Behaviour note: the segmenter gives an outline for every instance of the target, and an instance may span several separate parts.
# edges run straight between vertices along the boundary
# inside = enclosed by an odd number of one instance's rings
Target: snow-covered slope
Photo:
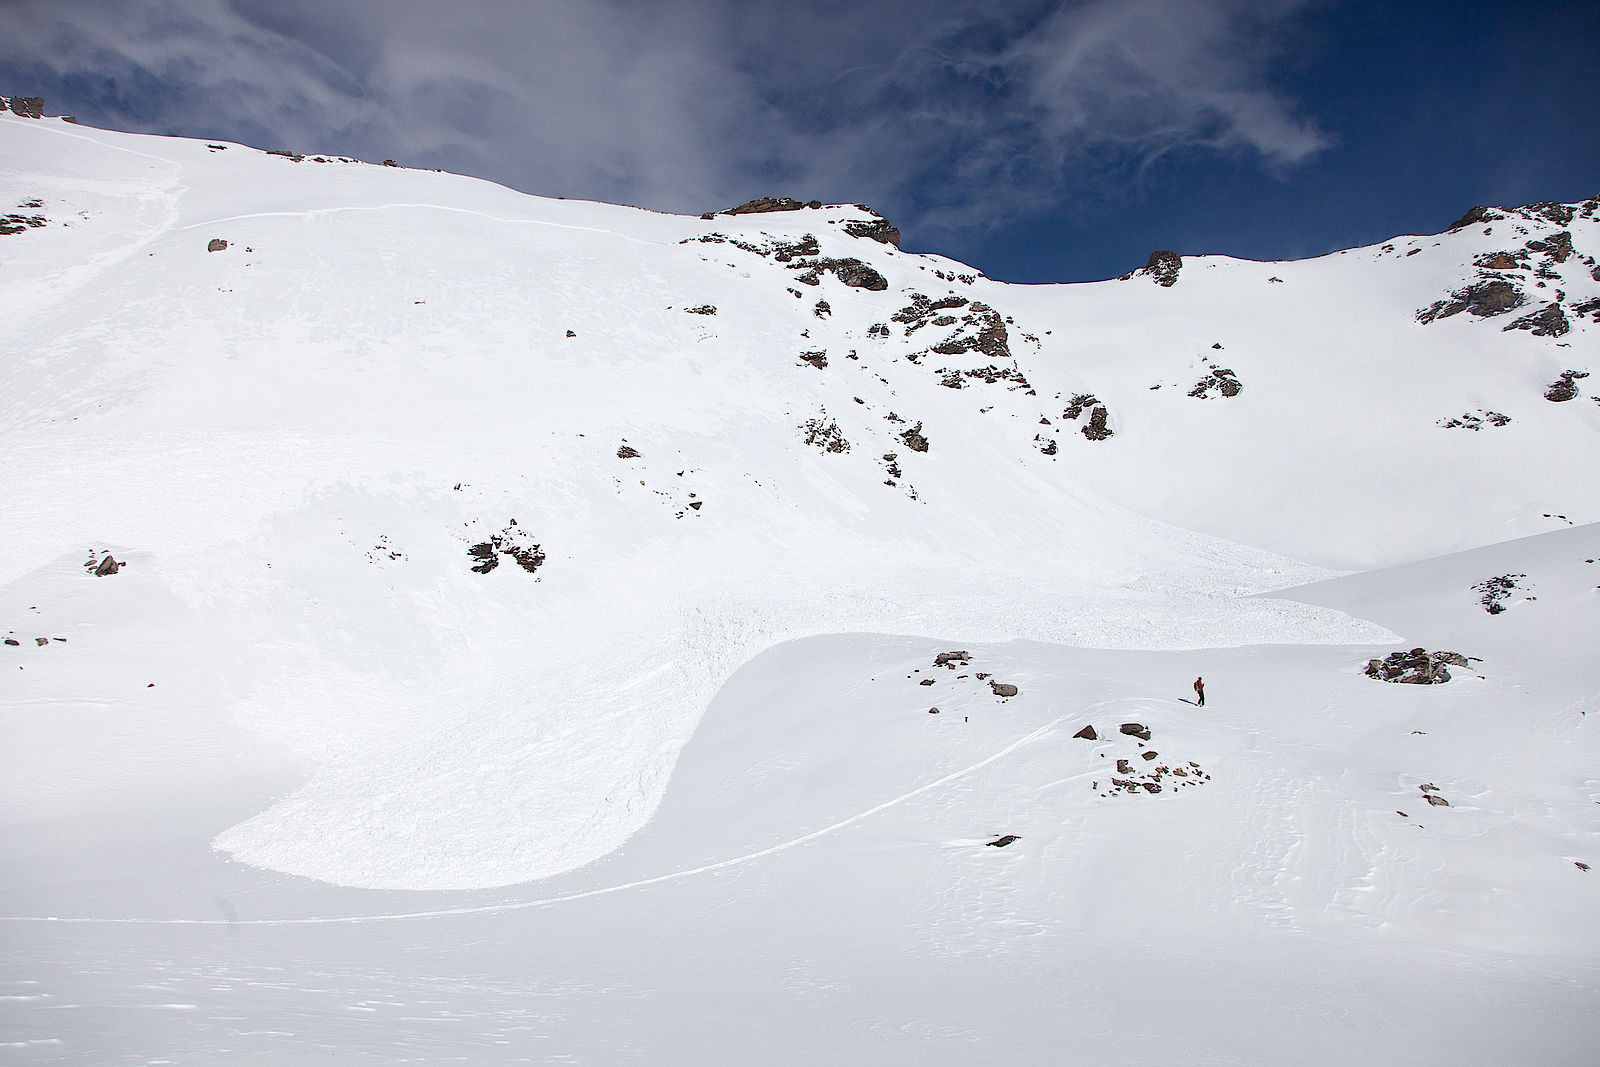
[[[1600,203],[1475,213],[1452,233],[1289,264],[1161,256],[1130,278],[1077,286],[1004,286],[947,259],[899,251],[884,220],[848,204],[693,218],[530,196],[460,176],[116,133],[0,114],[0,250],[0,456],[3,763],[4,908],[32,958],[70,958],[107,979],[109,1014],[75,1014],[78,1030],[115,1034],[141,948],[91,948],[111,919],[133,939],[242,920],[263,936],[243,981],[251,1015],[297,1012],[326,1047],[368,1048],[316,998],[268,979],[304,967],[318,915],[347,938],[349,988],[427,1001],[412,967],[354,931],[393,915],[422,915],[432,975],[456,974],[496,1005],[528,989],[495,924],[548,947],[541,971],[570,993],[537,1057],[582,1047],[593,1062],[696,1060],[688,1023],[616,1012],[595,947],[627,957],[632,986],[728,1031],[727,1062],[934,1059],[964,1063],[998,997],[1055,997],[1049,1022],[1025,1015],[986,1058],[1039,1063],[1068,1039],[1109,1058],[1127,1032],[1101,1018],[1151,980],[1126,954],[1182,959],[1154,988],[1185,1014],[1135,1050],[1149,1062],[1171,1038],[1198,1040],[1213,1062],[1251,1059],[1192,976],[1220,968],[1256,1001],[1292,987],[1273,1048],[1309,1030],[1345,1060],[1397,1043],[1418,1059],[1444,1034],[1458,1054],[1533,1047],[1559,1062],[1579,1031],[1459,1027],[1456,1004],[1575,1004],[1598,985],[1583,918],[1595,905],[1592,705],[1600,435],[1594,368]],[[1407,1023],[1365,995],[1318,1014],[1307,977],[1263,961],[1303,952],[1317,980],[1387,983],[1394,968],[1470,957]],[[1418,644],[1478,657],[1447,686],[1390,686],[1362,674],[1365,662]],[[118,1054],[212,1062],[226,1042],[204,1024],[147,1041],[102,1038]],[[488,1030],[449,1029],[441,1011],[386,1020],[407,1053],[453,1039],[505,1056]],[[226,962],[197,941],[169,989],[186,1004]],[[1202,715],[1175,699],[1200,672],[1216,694]],[[270,1063],[307,1047],[259,1037],[246,1056]],[[807,1036],[770,1055],[799,996]],[[76,978],[24,968],[6,979],[76,989]],[[1134,719],[1156,731],[1146,750],[1116,727]],[[934,670],[933,655],[957,648],[974,662]],[[682,917],[662,934],[653,891]],[[1370,1030],[1338,1021],[1377,1009]],[[1483,983],[1508,958],[1514,979]]]

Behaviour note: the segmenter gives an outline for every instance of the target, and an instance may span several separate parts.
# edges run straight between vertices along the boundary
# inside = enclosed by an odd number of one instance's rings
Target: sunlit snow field
[[[0,117],[0,197],[41,200],[52,225],[0,239],[0,277],[13,304],[0,328],[0,630],[18,643],[0,648],[0,1042],[6,1063],[276,1064],[323,1058],[426,1063],[1589,1063],[1600,1034],[1600,872],[1599,672],[1600,408],[1590,395],[1553,405],[1539,393],[1562,368],[1589,368],[1595,347],[1583,322],[1560,342],[1456,318],[1421,328],[1413,313],[1470,274],[1472,256],[1507,237],[1470,231],[1294,264],[1187,258],[1178,285],[1007,286],[844,232],[859,208],[701,220],[529,196],[459,177],[115,133]],[[876,333],[915,292],[985,302],[1007,316],[1015,376],[984,381],[988,353],[930,354],[934,328]],[[708,233],[765,247],[807,235],[882,272],[887,290],[797,282],[792,268]],[[1367,660],[1418,646],[1474,657],[1443,686],[1386,685],[1363,674]],[[1093,392],[1111,408],[1116,436],[1091,444],[1062,412],[1067,397]],[[1246,386],[1231,400],[1186,395],[1207,361],[1225,361]],[[494,538],[544,553],[534,573],[504,554],[483,574],[468,549]],[[1495,405],[1512,422],[1480,433],[1440,429],[1442,418]],[[801,442],[807,420],[833,422],[852,448],[828,453]],[[1560,280],[1573,302],[1600,289],[1576,257]],[[1496,614],[1476,587],[1499,575],[1516,579]],[[81,565],[109,551],[126,567],[101,578]],[[1600,223],[1579,217],[1570,230],[1585,250]],[[953,388],[940,362],[979,372]]]

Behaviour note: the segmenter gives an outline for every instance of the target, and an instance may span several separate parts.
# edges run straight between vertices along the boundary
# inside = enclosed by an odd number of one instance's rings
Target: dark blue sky
[[[581,4],[511,0],[141,0],[8,0],[0,6],[0,92],[46,96],[48,111],[110,128],[241,141],[258,146],[389,159],[483,176],[526,191],[697,213],[765,194],[871,204],[903,229],[907,249],[942,252],[1008,281],[1083,281],[1125,273],[1157,248],[1265,259],[1307,257],[1408,232],[1438,232],[1472,205],[1579,199],[1600,193],[1600,4],[1592,0],[1378,3],[1323,0],[594,0]]]

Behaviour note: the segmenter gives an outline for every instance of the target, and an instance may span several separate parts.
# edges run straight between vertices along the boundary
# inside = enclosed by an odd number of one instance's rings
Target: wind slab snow
[[[1010,287],[885,241],[882,219],[851,205],[694,219],[520,194],[453,175],[111,132],[5,115],[0,209],[38,220],[0,236],[6,361],[0,415],[5,732],[5,1043],[17,1062],[277,1062],[330,1048],[376,1058],[612,1062],[1058,1062],[1069,1045],[1088,1062],[1378,1060],[1579,1063],[1596,1040],[1595,707],[1600,485],[1594,343],[1596,202],[1481,213],[1451,232],[1290,264],[1197,257],[1096,285]],[[1391,686],[1364,676],[1366,661],[1420,644],[1473,657],[1443,686]],[[1209,681],[1204,711],[1183,702],[1195,674]]]

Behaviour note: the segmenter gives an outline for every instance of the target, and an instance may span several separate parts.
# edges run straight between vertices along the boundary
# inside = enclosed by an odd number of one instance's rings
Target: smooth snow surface
[[[3,725],[0,1034],[8,1063],[281,1063],[332,1053],[390,1062],[819,1063],[1168,1062],[1588,1062],[1600,968],[1595,712],[1600,611],[1600,371],[1584,315],[1555,337],[1464,314],[1421,326],[1414,314],[1474,279],[1473,257],[1565,231],[1578,251],[1537,278],[1571,306],[1596,296],[1594,212],[1546,225],[1527,215],[1299,264],[1188,258],[1170,290],[1143,276],[1085,286],[1013,287],[845,232],[871,215],[853,206],[699,220],[532,196],[454,176],[0,117],[0,209],[49,219],[1,240],[0,373],[0,616]],[[1388,686],[1362,675],[1366,660],[1418,645],[1477,657],[1443,686]],[[1069,402],[1091,394],[1110,411],[1111,439],[1087,441]],[[1004,320],[1010,355],[950,341]],[[1244,383],[1237,396],[1188,395],[1217,366]],[[832,259],[870,266],[886,288],[848,286]],[[1439,423],[1491,408],[1511,421],[1474,430]],[[1579,372],[1573,401],[1543,399],[1561,371]],[[102,578],[80,565],[109,552],[127,566]],[[1209,681],[1204,710],[1186,701],[1195,674]],[[917,317],[913,293],[953,303]],[[1483,582],[1509,582],[1491,615]]]

